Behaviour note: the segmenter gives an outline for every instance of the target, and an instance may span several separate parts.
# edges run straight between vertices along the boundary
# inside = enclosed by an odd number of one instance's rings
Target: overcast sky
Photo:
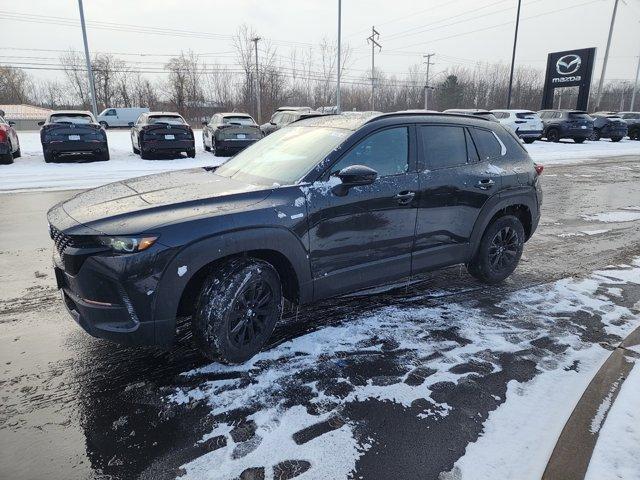
[[[208,61],[231,65],[236,63],[230,37],[245,22],[261,36],[272,40],[280,55],[287,59],[292,48],[305,49],[316,47],[324,36],[333,41],[337,36],[337,0],[84,0],[90,50],[101,52],[113,52],[143,68],[159,68],[167,57],[187,49],[205,55]],[[376,56],[376,66],[388,73],[404,74],[410,65],[422,63],[422,53],[435,53],[433,73],[458,65],[472,66],[479,61],[510,63],[517,0],[343,0],[343,41],[353,49],[349,75],[358,78],[370,67],[371,53],[365,41],[373,24],[380,33],[381,53]],[[516,63],[543,69],[547,52],[586,47],[598,47],[595,77],[599,77],[614,0],[523,0]],[[57,63],[58,51],[70,48],[82,49],[81,29],[77,26],[78,12],[77,0],[23,0],[19,2],[4,0],[0,9],[3,37],[0,47],[0,62],[20,66],[47,68],[49,63]],[[620,0],[606,78],[633,80],[640,48],[640,0]],[[59,72],[41,70],[28,70],[38,77],[59,77]],[[155,29],[162,34],[141,33],[139,26]]]

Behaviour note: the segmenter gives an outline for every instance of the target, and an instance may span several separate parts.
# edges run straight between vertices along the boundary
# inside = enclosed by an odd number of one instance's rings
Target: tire
[[[195,158],[196,154],[196,152],[195,148],[186,151],[187,157],[191,158]]]
[[[97,161],[106,161],[110,160],[110,155],[108,149],[107,151],[100,153],[95,156]]]
[[[496,219],[486,228],[473,259],[467,265],[468,272],[474,277],[484,283],[495,284],[502,282],[515,270],[522,254],[525,235],[523,226],[519,219],[512,215],[506,215]]]
[[[596,130],[595,129],[589,138],[589,140],[594,141],[598,141],[602,138],[601,137],[600,133]]]
[[[133,153],[138,155],[140,154],[140,150],[135,147],[133,143],[132,144],[132,149]]]
[[[581,137],[577,138],[574,138],[573,141],[578,144],[582,144],[586,139],[587,138]]]
[[[556,143],[560,141],[560,135],[559,131],[555,128],[551,128],[547,131],[546,135],[547,141]]]
[[[211,147],[209,147],[205,145],[202,146],[204,146],[204,150],[208,152],[212,151],[211,150]]]
[[[636,128],[629,131],[629,138],[632,140],[640,140],[640,128]]]
[[[109,128],[109,127],[108,123],[104,121],[100,121],[99,123],[105,130]]]
[[[610,138],[611,142],[618,142],[622,140],[622,137],[616,136],[618,137],[612,137]]]
[[[145,150],[142,144],[140,144],[140,148],[139,150],[141,158],[146,160],[152,158],[151,154]]]
[[[203,133],[202,137],[203,147],[205,151],[209,152],[211,151],[211,147],[207,146],[206,143],[205,135]]]
[[[14,160],[14,156],[10,153],[6,154],[0,155],[0,164],[12,164]]]
[[[54,154],[45,152],[44,155],[44,159],[46,163],[51,163],[56,161],[56,157]]]
[[[215,143],[213,143],[213,147],[212,149],[214,156],[219,157],[224,156],[224,150],[220,149],[222,148],[217,148],[215,145]]]
[[[21,150],[19,146],[18,148],[13,154],[13,159],[22,157],[21,156]]]
[[[537,139],[533,138],[524,138],[523,140],[525,144],[530,144],[535,143],[533,142]]]
[[[206,358],[227,363],[243,363],[259,352],[269,338],[282,312],[282,289],[279,275],[273,266],[261,260],[249,258],[236,258],[227,261],[215,269],[211,275],[207,277],[198,296],[195,313],[192,319],[192,327],[194,340],[197,347]]]

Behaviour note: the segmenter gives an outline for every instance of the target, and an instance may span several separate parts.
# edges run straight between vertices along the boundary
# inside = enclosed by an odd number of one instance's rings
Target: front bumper
[[[82,155],[83,154],[100,154],[108,151],[108,146],[107,142],[91,141],[55,141],[57,142],[44,143],[42,144],[43,150],[45,154],[63,155],[76,154]]]
[[[154,306],[156,297],[155,292],[164,262],[168,260],[168,248],[157,244],[147,251],[126,255],[117,255],[103,249],[66,247],[61,254],[54,246],[54,268],[57,285],[61,292],[65,306],[72,317],[86,332],[93,336],[128,345],[169,345],[174,338],[157,338],[156,330],[159,326],[155,316]]]

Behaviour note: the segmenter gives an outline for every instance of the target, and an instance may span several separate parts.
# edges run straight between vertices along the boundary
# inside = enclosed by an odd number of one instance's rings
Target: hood
[[[272,189],[266,187],[253,185],[216,175],[211,169],[199,168],[164,173],[131,179],[106,185],[81,193],[51,209],[48,215],[50,221],[55,227],[62,210],[78,223],[104,234],[112,235],[137,234],[147,232],[155,228],[194,216],[222,214],[255,204],[268,196]]]

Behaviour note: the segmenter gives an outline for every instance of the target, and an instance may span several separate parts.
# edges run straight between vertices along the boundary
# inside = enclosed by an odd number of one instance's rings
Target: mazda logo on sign
[[[574,54],[570,54],[562,57],[557,60],[556,65],[556,70],[558,74],[563,75],[569,75],[573,74],[579,70],[581,65],[581,60],[580,56]]]

